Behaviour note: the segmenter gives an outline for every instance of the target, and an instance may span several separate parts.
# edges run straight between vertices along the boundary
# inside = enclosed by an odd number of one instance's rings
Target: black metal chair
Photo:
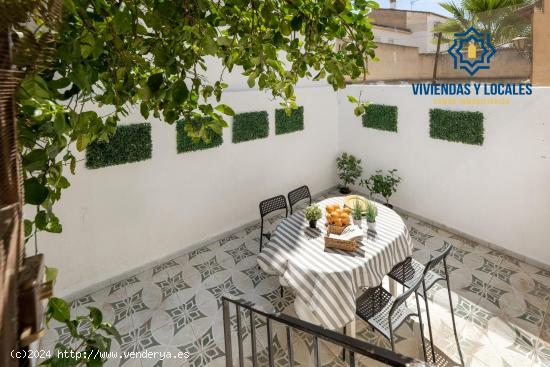
[[[426,310],[430,340],[431,351],[433,362],[436,363],[435,351],[434,346],[428,302],[427,291],[434,286],[437,282],[445,280],[447,285],[448,294],[454,333],[457,348],[462,366],[464,366],[464,362],[457,333],[452,298],[450,288],[449,277],[446,259],[452,249],[452,245],[449,244],[443,251],[435,256],[430,255],[430,259],[426,265],[424,265],[410,257],[401,263],[396,265],[388,275],[397,282],[410,289],[416,285],[416,280],[420,275],[422,278],[422,286],[418,289],[417,293],[424,299]],[[432,270],[442,262],[443,265],[445,277]]]
[[[261,253],[263,242],[263,237],[265,237],[269,240],[271,237],[271,233],[264,233],[264,217],[270,213],[280,210],[285,210],[285,217],[289,216],[288,215],[288,209],[285,197],[283,195],[279,195],[262,201],[259,205],[261,219],[260,240],[260,251]]]
[[[292,216],[293,210],[293,206],[297,203],[303,200],[308,199],[309,199],[309,203],[311,206],[312,201],[310,192],[309,187],[305,185],[293,190],[288,193],[288,200],[290,208],[290,213]]]
[[[427,360],[422,321],[417,291],[422,282],[422,276],[418,276],[414,281],[410,288],[397,297],[394,298],[391,294],[380,285],[376,287],[369,288],[357,299],[356,306],[356,314],[364,320],[385,337],[390,340],[392,351],[395,351],[394,333],[404,321],[413,316],[417,316],[419,320],[422,345],[425,359]],[[416,312],[410,309],[405,302],[413,292],[415,294],[416,302]]]

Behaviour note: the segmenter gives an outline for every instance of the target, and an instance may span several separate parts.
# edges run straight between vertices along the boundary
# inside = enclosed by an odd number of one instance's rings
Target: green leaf
[[[358,103],[358,101],[354,96],[348,95],[347,97],[350,102],[353,103]]]
[[[26,237],[30,237],[28,236],[32,235],[33,229],[33,221],[26,219],[24,221],[24,236]]]
[[[25,203],[35,205],[39,205],[43,203],[46,199],[49,193],[48,188],[41,184],[37,178],[33,177],[24,181],[24,193]]]
[[[132,29],[132,16],[128,10],[124,9],[125,10],[119,11],[117,12],[113,20],[113,25],[116,33],[121,34],[128,32]]]
[[[20,91],[23,98],[27,98],[50,99],[51,95],[48,86],[44,79],[38,75],[33,74],[32,78],[23,80],[20,86]]]
[[[70,316],[70,311],[68,306],[66,302],[62,299],[54,297],[51,297],[48,302],[47,313],[48,316],[60,322],[65,322],[69,320]]]
[[[91,142],[90,137],[88,134],[78,135],[76,146],[78,151],[83,151],[89,144]]]
[[[48,160],[48,156],[45,149],[36,149],[25,155],[23,157],[22,163],[25,170],[29,172],[38,171],[44,170],[47,166]]]
[[[163,74],[161,73],[157,73],[150,76],[147,81],[147,84],[150,90],[154,93],[158,91],[160,87],[163,82]]]
[[[57,279],[58,273],[58,269],[56,268],[49,267],[45,266],[45,280],[46,282],[50,282],[51,281],[55,286],[55,283]]]
[[[221,112],[226,115],[230,116],[234,116],[235,114],[234,110],[232,108],[225,104],[219,104],[215,109]]]
[[[90,312],[90,314],[89,315],[92,321],[93,326],[97,328],[101,325],[103,318],[102,312],[97,308],[95,307],[88,307],[88,309]]]
[[[65,115],[63,112],[59,112],[55,114],[55,116],[53,125],[55,132],[59,135],[60,135],[64,133],[68,126],[66,122]]]
[[[184,81],[178,81],[173,84],[173,85],[171,89],[173,102],[177,104],[181,104],[187,99],[189,92],[189,91]]]

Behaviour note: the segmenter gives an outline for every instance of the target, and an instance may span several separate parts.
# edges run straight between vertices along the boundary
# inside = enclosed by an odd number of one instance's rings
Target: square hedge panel
[[[223,136],[216,133],[212,131],[210,133],[210,141],[208,144],[201,139],[195,141],[187,135],[184,129],[186,122],[185,120],[179,120],[176,124],[176,129],[177,151],[179,153],[190,152],[199,150],[203,150],[213,148],[219,146],[223,143]]]
[[[398,110],[397,106],[392,106],[376,104],[370,104],[365,108],[365,112],[362,117],[363,125],[365,127],[386,131],[397,132],[397,128]]]
[[[95,142],[89,145],[86,150],[86,167],[92,169],[146,160],[152,158],[152,150],[151,127],[150,123],[141,123],[137,124],[125,125],[118,126],[114,135],[110,138],[109,142]]]
[[[454,111],[438,109],[430,109],[430,137],[438,139],[474,145],[482,145],[484,140],[484,115],[480,112]]]
[[[276,135],[286,134],[298,131],[304,130],[304,109],[302,105],[296,109],[291,110],[291,114],[287,115],[286,111],[283,109],[277,109],[275,112],[275,131]]]
[[[266,111],[260,111],[256,112],[251,112],[236,114],[233,121],[233,135],[232,139],[233,143],[238,143],[257,139],[266,138],[269,134],[269,128],[268,115]]]

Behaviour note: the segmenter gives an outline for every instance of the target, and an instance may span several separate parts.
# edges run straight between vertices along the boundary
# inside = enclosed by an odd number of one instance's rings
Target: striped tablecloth
[[[280,223],[275,230],[269,242],[258,256],[258,260],[271,268],[275,273],[284,278],[288,284],[309,307],[311,311],[324,327],[337,330],[355,319],[355,302],[360,288],[380,285],[383,278],[394,266],[412,254],[413,246],[408,230],[400,216],[392,210],[380,204],[376,204],[378,209],[376,234],[366,231],[367,224],[363,218],[363,226],[365,235],[361,244],[355,252],[346,252],[341,250],[325,249],[324,242],[326,216],[318,221],[316,230],[310,229],[302,211],[297,212]],[[326,205],[337,203],[343,206],[343,197],[333,197],[318,203],[324,213]]]

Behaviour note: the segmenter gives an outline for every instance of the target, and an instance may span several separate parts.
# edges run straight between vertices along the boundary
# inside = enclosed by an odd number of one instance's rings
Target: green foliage
[[[289,110],[281,109],[277,109],[275,112],[275,129],[276,135],[279,135],[299,131],[304,129],[304,109],[302,105],[296,109]]]
[[[322,212],[318,205],[311,205],[306,208],[305,208],[304,212],[305,218],[309,221],[316,221],[322,218]]]
[[[268,115],[266,111],[260,111],[256,112],[250,112],[237,114],[234,118],[233,125],[233,135],[232,139],[233,143],[238,143],[267,137],[269,133],[269,128]]]
[[[376,205],[372,202],[369,201],[367,206],[366,215],[367,222],[372,223],[374,223],[376,220],[377,213],[377,209]]]
[[[356,220],[361,220],[363,214],[362,207],[359,200],[355,200],[353,207],[353,218]]]
[[[109,323],[103,321],[103,316],[101,311],[94,307],[88,307],[89,313],[87,316],[78,316],[74,319],[71,319],[69,306],[65,301],[59,298],[53,297],[49,299],[45,314],[46,324],[53,319],[61,323],[66,326],[76,343],[71,343],[77,347],[63,345],[62,343],[57,343],[51,357],[43,362],[41,366],[55,367],[78,366],[103,366],[107,359],[101,359],[101,354],[108,353],[111,349],[111,339],[114,338],[121,344],[121,338],[119,332]]]
[[[86,154],[86,167],[92,169],[121,164],[146,160],[151,158],[152,154],[151,125],[148,123],[135,124],[119,126],[116,132],[108,142],[94,142],[87,147]]]
[[[434,27],[434,31],[443,33],[445,42],[451,42],[454,38],[454,34],[466,31],[472,26],[481,33],[489,34],[492,42],[495,46],[510,42],[517,37],[524,37],[531,38],[532,30],[531,20],[517,10],[532,4],[532,0],[469,0],[457,1],[451,0],[439,3],[439,5],[452,15],[452,18]]]
[[[48,7],[55,2],[41,2],[45,5],[32,8],[32,2],[9,0],[2,7],[10,10],[6,14],[18,14],[5,21],[14,45],[14,58],[17,70],[27,73],[17,96],[17,113],[24,179],[36,178],[25,185],[32,191],[26,204],[37,206],[36,218],[25,223],[27,237],[37,230],[61,231],[61,226],[52,208],[69,184],[66,173],[70,169],[73,174],[76,162],[72,152],[85,150],[90,143],[108,140],[114,133],[120,117],[128,114],[130,108],[138,108],[146,121],[151,116],[172,123],[180,119],[190,120],[195,117],[208,116],[207,122],[186,131],[192,137],[207,141],[227,126],[225,118],[234,114],[230,107],[220,103],[226,84],[223,79],[225,73],[238,69],[245,75],[249,86],[269,91],[286,108],[296,107],[295,86],[299,79],[326,80],[335,90],[344,88],[346,77],[357,78],[366,72],[366,59],[375,57],[372,27],[367,15],[378,4],[373,1],[288,1],[284,0],[220,1],[209,0],[189,1],[124,0],[117,1],[65,0],[58,32]],[[52,49],[45,67],[35,69],[36,59],[29,55],[29,45],[49,45]],[[207,58],[218,60],[222,65],[219,78],[205,77],[208,71]],[[94,109],[99,104],[109,113],[99,116]]]
[[[398,111],[397,106],[391,106],[375,104],[370,104],[365,107],[365,112],[362,117],[363,126],[380,130],[390,131],[397,132],[397,121]]]
[[[361,182],[360,183],[361,186],[365,186],[372,194],[378,194],[382,196],[386,200],[386,204],[389,204],[389,199],[392,194],[396,192],[398,184],[403,180],[396,174],[397,169],[393,169],[388,171],[388,172],[385,176],[382,170],[377,170],[375,175],[373,175],[368,179]]]
[[[355,184],[356,180],[360,177],[362,173],[361,160],[350,154],[344,152],[341,156],[336,159],[339,178],[342,182],[345,188],[348,188],[349,185]]]
[[[430,137],[455,142],[461,142],[467,144],[478,145],[482,145],[484,140],[484,115],[480,112],[475,112],[453,111],[438,109],[430,109]]]
[[[207,149],[219,146],[223,143],[223,138],[222,134],[212,133],[207,134],[207,140],[196,137],[192,137],[185,131],[194,129],[194,125],[205,125],[208,123],[204,121],[205,117],[202,118],[195,118],[190,121],[178,120],[176,127],[176,132],[177,152],[181,153],[194,151]]]

